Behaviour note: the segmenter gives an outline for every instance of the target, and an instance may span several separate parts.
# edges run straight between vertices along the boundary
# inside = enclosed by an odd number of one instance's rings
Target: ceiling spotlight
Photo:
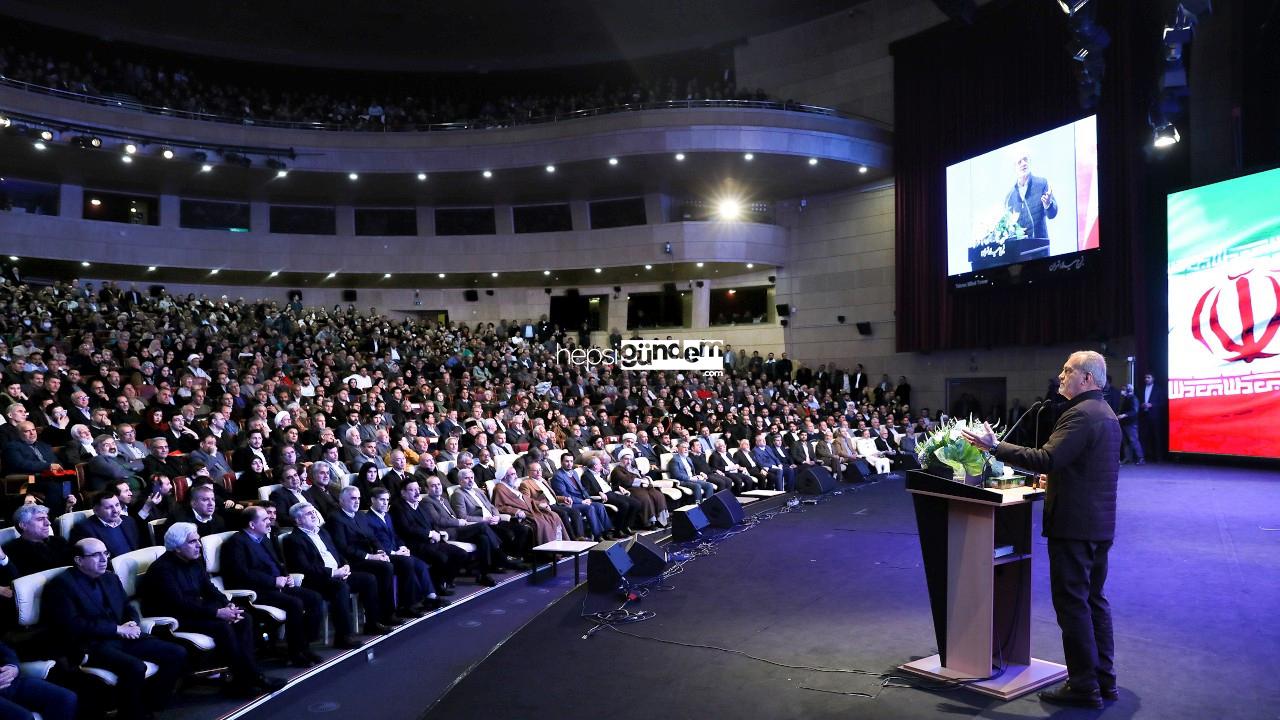
[[[596,267],[598,268],[594,268],[594,272],[598,274],[602,272],[602,268]]]
[[[549,276],[551,273],[551,271],[549,270],[544,270],[543,273],[544,276]]]
[[[653,266],[651,264],[647,264],[644,266],[645,270],[652,270]]]
[[[43,141],[36,141],[32,144],[34,148],[39,151],[43,151],[47,149],[47,147]]]
[[[744,160],[748,161],[752,161],[754,158],[754,154],[749,152],[744,154]]]
[[[124,152],[130,155],[135,154],[138,149],[135,144],[129,143],[124,146]]]
[[[286,178],[288,175],[288,170],[284,169],[279,169],[276,173],[276,178]]]
[[[206,173],[210,172],[214,169],[212,165],[206,163],[201,165],[200,171]]]
[[[220,272],[218,268],[214,268],[210,270],[210,275],[216,275]]]
[[[175,155],[174,151],[170,148],[165,147],[162,151],[163,158],[169,160],[174,159]]]
[[[151,265],[153,266],[148,266],[147,271],[149,272],[153,272],[157,270],[157,266]]]
[[[1166,122],[1154,129],[1153,145],[1157,148],[1166,148],[1172,146],[1180,141],[1180,135],[1176,127],[1171,123]]]
[[[1083,8],[1090,0],[1058,0],[1058,3],[1062,11],[1069,16],[1073,16]]]
[[[52,141],[53,137],[53,132],[47,129],[40,132],[40,138],[45,141]]]
[[[423,181],[427,180],[428,176],[426,173],[421,172],[417,174],[417,178],[419,181]]]
[[[276,271],[272,271],[269,275],[269,278],[274,278],[278,276],[280,272]]]
[[[675,160],[678,161],[684,161],[685,159],[685,154],[683,153],[677,153],[675,156]]]
[[[497,272],[492,272],[491,275],[491,277],[495,278],[499,277],[499,273]]]
[[[138,211],[136,207],[130,207],[128,211],[132,214],[136,214]]]
[[[492,178],[493,174],[492,171],[488,170],[484,170],[482,174],[483,177],[487,179]]]
[[[326,279],[332,279],[336,276],[336,272],[330,272],[326,277]]]
[[[93,198],[90,200],[90,204],[95,207],[101,206],[102,202],[99,198]]]
[[[9,118],[4,116],[0,116],[0,129],[9,128],[11,124],[11,120]]]
[[[726,221],[730,221],[737,220],[741,216],[742,210],[741,204],[736,199],[726,198],[719,201],[717,205],[717,213],[720,219]]]
[[[438,278],[442,279],[446,278],[446,274],[444,273],[439,273],[438,276]]]
[[[752,263],[747,263],[746,266],[747,269],[752,269],[754,266],[754,264]]]
[[[703,262],[697,262],[696,265],[696,267],[701,268],[705,265],[704,264]]]
[[[858,171],[860,174],[864,174],[868,172],[868,167],[864,165],[859,167]]]
[[[123,163],[129,164],[133,162],[132,156],[128,155],[124,155],[120,157]]]
[[[819,163],[817,158],[812,158],[812,157],[808,159],[808,164],[811,166],[815,166]]]
[[[359,175],[358,174],[354,172],[350,172],[348,175],[349,180],[353,181],[357,181],[359,179]]]
[[[72,136],[70,143],[71,145],[80,149],[99,148],[103,145],[101,138],[94,136],[82,135]]]
[[[90,262],[86,261],[81,261],[81,263],[80,263],[82,267],[90,267]]]
[[[616,157],[612,157],[608,159],[608,164],[612,166],[616,166],[619,162],[617,158]]]
[[[18,256],[10,255],[9,258],[10,261],[16,262],[20,259],[19,258]]]
[[[727,295],[732,295],[736,294],[736,290],[734,289],[730,289],[727,291]]]
[[[549,164],[545,166],[545,171],[548,173],[553,173],[556,171],[556,167],[553,165]]]
[[[390,273],[384,273],[383,279],[388,279],[392,277],[392,274]]]

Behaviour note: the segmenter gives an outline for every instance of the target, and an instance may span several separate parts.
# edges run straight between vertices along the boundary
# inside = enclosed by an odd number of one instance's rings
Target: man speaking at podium
[[[1040,698],[1049,703],[1101,708],[1104,700],[1118,699],[1113,659],[1114,645],[1110,606],[1103,592],[1114,534],[1121,431],[1116,416],[1101,394],[1107,380],[1105,358],[1093,351],[1077,351],[1070,356],[1059,374],[1059,393],[1069,401],[1044,446],[1038,450],[998,441],[989,424],[977,432],[965,432],[965,440],[1013,465],[1048,475],[1043,516],[1043,534],[1048,540],[1052,600],[1062,633],[1068,680],[1060,689],[1040,693]]]
[[[1047,219],[1054,219],[1058,212],[1058,205],[1047,178],[1033,176],[1029,169],[1029,153],[1023,150],[1014,152],[1015,157],[1016,183],[1006,198],[1007,211],[1018,214],[1018,224],[1024,228],[1029,239],[1048,240]]]

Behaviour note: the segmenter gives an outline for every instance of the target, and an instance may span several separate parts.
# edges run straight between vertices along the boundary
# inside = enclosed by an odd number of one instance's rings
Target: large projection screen
[[[1280,457],[1280,306],[1280,169],[1276,169],[1168,195],[1168,350],[1169,450],[1181,452],[1274,458]]]

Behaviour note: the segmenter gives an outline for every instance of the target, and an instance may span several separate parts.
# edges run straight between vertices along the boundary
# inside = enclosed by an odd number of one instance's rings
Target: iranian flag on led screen
[[[1173,194],[1168,197],[1169,370],[1168,393],[1170,451],[1280,458],[1280,169],[1276,169]]]

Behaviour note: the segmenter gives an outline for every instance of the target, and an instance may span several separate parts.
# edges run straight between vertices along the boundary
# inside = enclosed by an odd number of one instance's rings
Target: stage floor
[[[871,674],[828,673],[784,667],[720,650],[675,645],[604,630],[582,640],[591,624],[579,617],[584,605],[588,612],[618,607],[619,600],[577,589],[542,612],[475,667],[430,708],[397,700],[398,689],[389,685],[367,700],[369,710],[384,718],[657,718],[911,718],[959,715],[999,718],[1094,717],[1098,712],[1048,707],[1031,695],[1005,704],[968,691],[885,687],[883,677],[899,664],[936,653],[910,499],[898,479],[853,488],[765,521],[717,546],[715,556],[697,558],[670,580],[673,590],[653,593],[631,608],[656,612],[654,619],[620,628],[633,635],[734,650],[787,665],[862,670]],[[1270,471],[1166,464],[1122,468],[1117,542],[1112,552],[1108,591],[1114,614],[1121,699],[1105,711],[1107,717],[1189,718],[1279,718],[1280,623],[1274,616],[1280,592],[1280,479]],[[1047,562],[1037,509],[1032,609],[1032,654],[1062,663],[1061,645],[1048,594]],[[431,657],[437,640],[424,634],[420,651]],[[903,678],[891,684],[929,685],[922,679]]]

